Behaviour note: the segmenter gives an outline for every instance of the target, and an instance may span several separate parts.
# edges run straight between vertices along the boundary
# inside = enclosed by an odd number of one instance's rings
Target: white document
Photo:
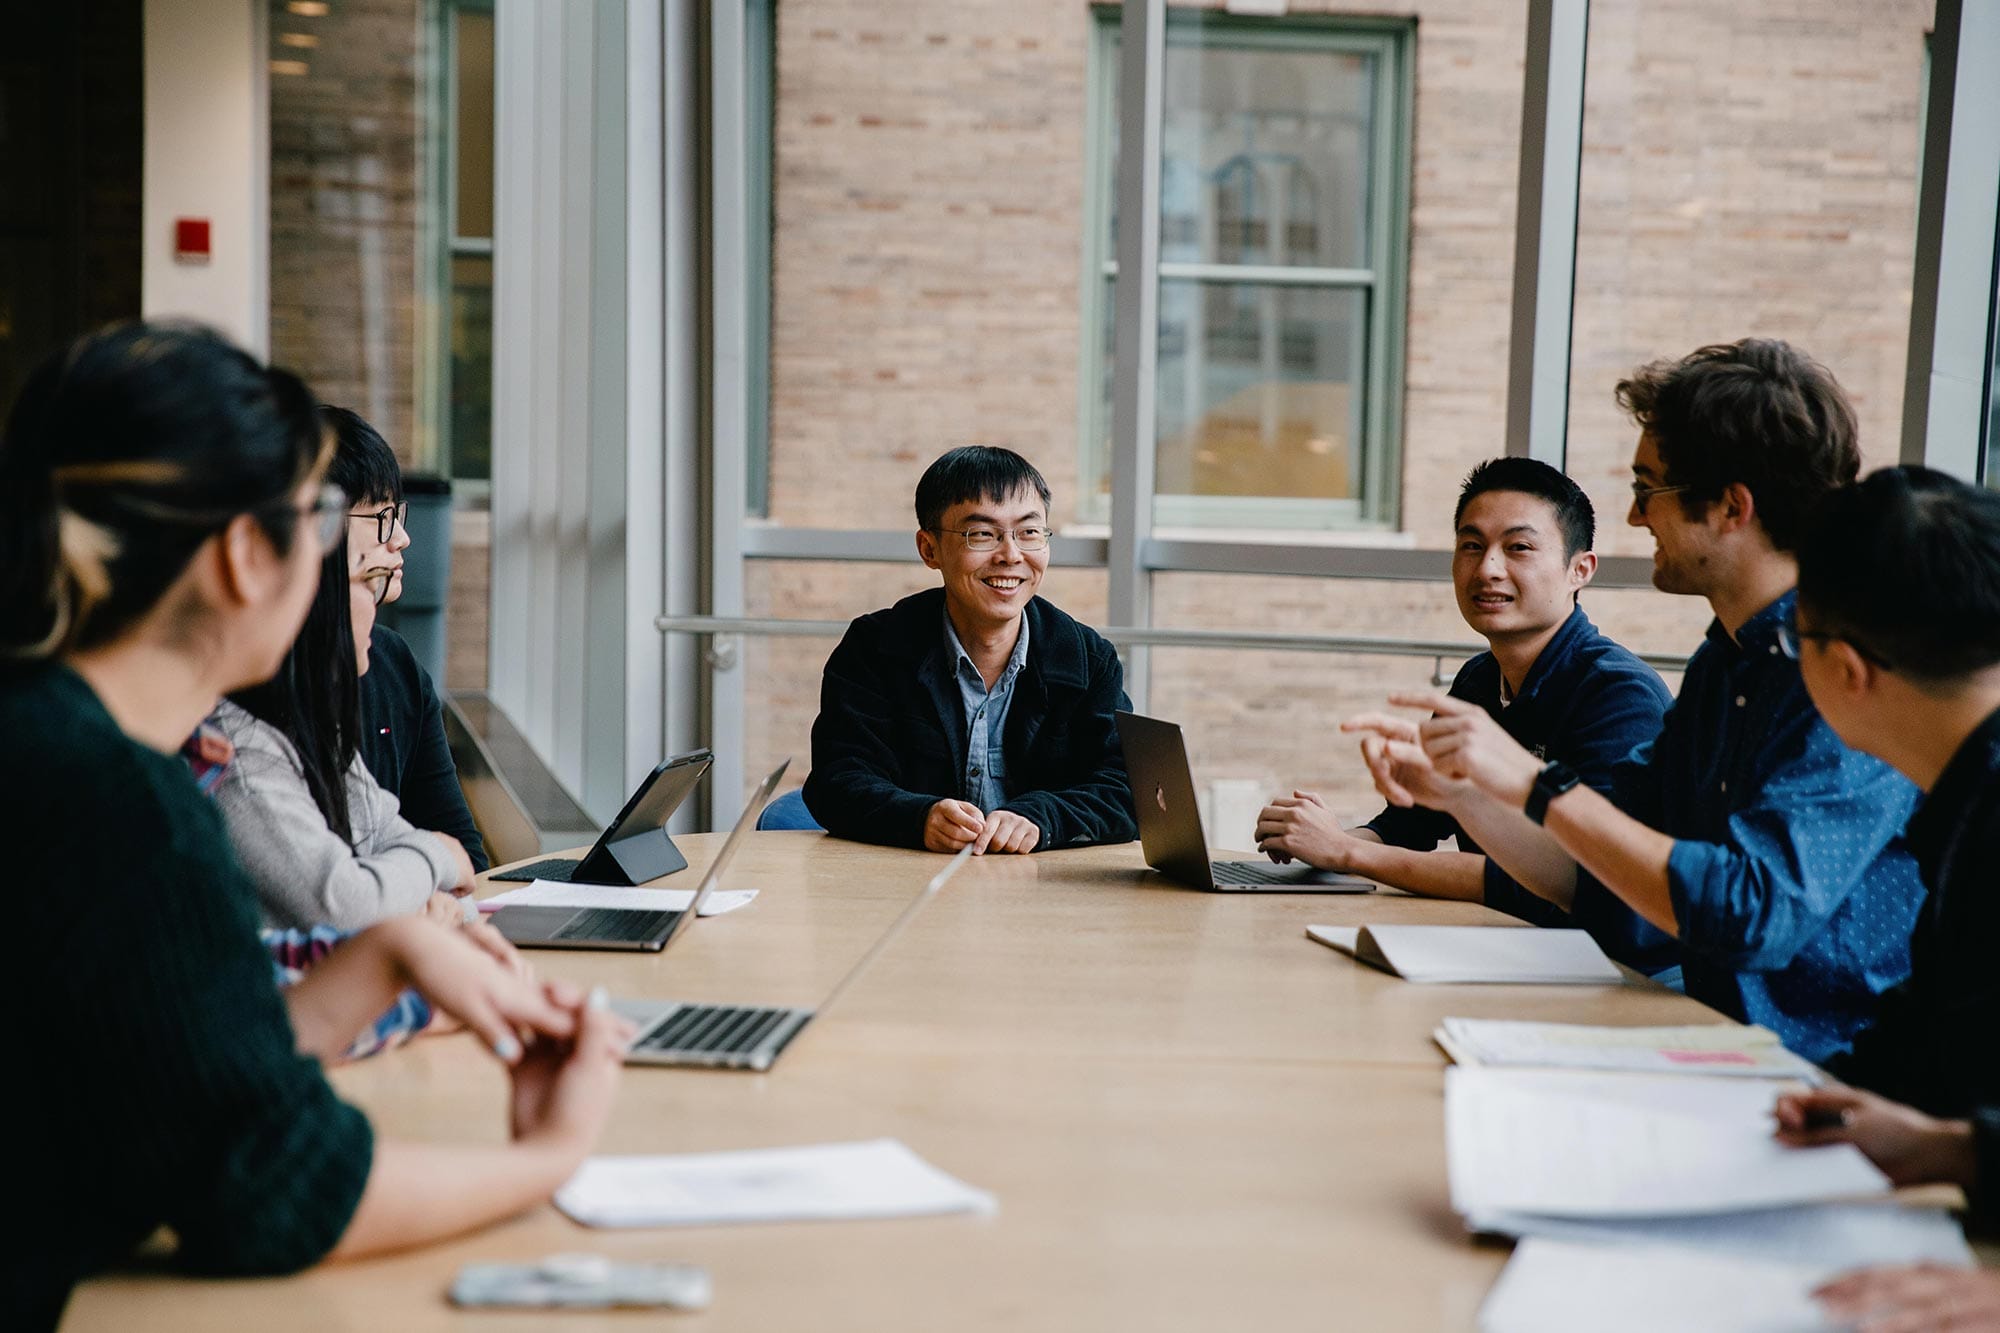
[[[1479,1312],[1480,1333],[1645,1333],[1796,1333],[1833,1328],[1809,1294],[1832,1273],[1824,1268],[1772,1264],[1664,1247],[1599,1247],[1552,1240],[1528,1240],[1519,1246]]]
[[[1928,1263],[1970,1268],[1975,1260],[1957,1220],[1943,1208],[1918,1208],[1884,1201],[1858,1204],[1821,1204],[1704,1216],[1597,1219],[1557,1218],[1518,1214],[1492,1214],[1482,1218],[1481,1230],[1517,1237],[1537,1237],[1593,1244],[1668,1245],[1745,1259],[1845,1271],[1863,1267]]]
[[[1585,931],[1523,927],[1392,925],[1351,927],[1308,925],[1307,934],[1319,942],[1412,982],[1620,985],[1625,977]]]
[[[1773,1138],[1776,1085],[1752,1080],[1483,1069],[1455,1066],[1446,1071],[1447,1151],[1453,1207],[1478,1229],[1495,1213],[1604,1218],[1712,1214],[1886,1194],[1887,1179],[1850,1144],[1801,1149],[1784,1147]]]
[[[525,887],[497,894],[479,902],[480,911],[488,912],[511,906],[598,908],[653,911],[685,911],[694,900],[694,889],[655,889],[536,880]],[[716,916],[744,906],[756,897],[757,890],[717,890],[711,892],[701,911],[703,917]]]
[[[577,1222],[596,1227],[644,1227],[735,1223],[876,1218],[958,1212],[992,1213],[998,1207],[994,1197],[936,1169],[895,1139],[802,1147],[668,1156],[592,1157],[555,1195],[556,1206]]]
[[[1574,1069],[1667,1074],[1683,1073],[1758,1078],[1791,1078],[1818,1084],[1824,1077],[1812,1064],[1786,1050],[1777,1036],[1765,1028],[1729,1023],[1667,1027],[1612,1027],[1447,1017],[1436,1039],[1459,1063],[1486,1066]]]

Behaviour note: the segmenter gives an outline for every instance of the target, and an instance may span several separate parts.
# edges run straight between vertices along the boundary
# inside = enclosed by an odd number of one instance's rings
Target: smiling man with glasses
[[[1738,1019],[1771,1027],[1793,1050],[1817,1062],[1838,1053],[1875,1015],[1880,995],[1909,973],[1909,938],[1924,891],[1901,835],[1917,792],[1887,764],[1847,747],[1816,711],[1779,635],[1792,618],[1800,539],[1811,508],[1858,474],[1855,414],[1831,373],[1783,341],[1749,339],[1643,367],[1616,387],[1618,400],[1640,426],[1629,521],[1655,538],[1653,584],[1664,592],[1705,597],[1716,615],[1657,737],[1615,768],[1608,797],[1579,782],[1573,770],[1525,751],[1481,709],[1440,695],[1402,696],[1396,701],[1432,712],[1429,721],[1381,725],[1366,747],[1378,784],[1392,800],[1408,801],[1410,783],[1438,785],[1451,812],[1520,883],[1565,908],[1616,956],[1628,954],[1648,924],[1676,940],[1686,993]]]
[[[940,851],[1023,852],[1133,839],[1136,829],[1114,713],[1128,707],[1118,656],[1108,641],[1037,596],[1049,560],[1051,492],[1039,471],[1007,449],[971,446],[947,452],[927,470],[916,489],[917,553],[944,585],[855,621],[827,663],[804,800],[814,818],[839,837]]]

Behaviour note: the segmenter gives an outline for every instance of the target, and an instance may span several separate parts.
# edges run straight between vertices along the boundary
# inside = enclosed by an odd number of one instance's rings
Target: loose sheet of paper
[[[1776,1085],[1750,1080],[1485,1069],[1456,1066],[1446,1071],[1447,1152],[1453,1208],[1473,1221],[1498,1212],[1562,1217],[1630,1217],[1720,1213],[1883,1194],[1887,1180],[1852,1145],[1789,1149],[1772,1138]]]
[[[1730,1023],[1668,1027],[1611,1027],[1446,1017],[1439,1042],[1462,1063],[1506,1067],[1561,1068],[1650,1073],[1690,1073],[1759,1078],[1795,1078],[1815,1083],[1823,1079],[1816,1067],[1785,1049],[1775,1034],[1764,1028]]]
[[[522,888],[501,893],[480,901],[479,909],[487,913],[508,906],[599,908],[653,911],[685,911],[694,900],[694,889],[653,889],[537,880]],[[744,906],[757,897],[757,890],[717,890],[711,892],[700,913],[703,917],[717,916]]]
[[[1975,1260],[1957,1221],[1945,1209],[1908,1207],[1888,1201],[1858,1204],[1819,1204],[1707,1216],[1625,1219],[1579,1219],[1496,1213],[1477,1219],[1478,1229],[1518,1237],[1537,1237],[1595,1244],[1660,1244],[1761,1261],[1823,1267],[1833,1272],[1869,1266],[1929,1263],[1969,1268]]]
[[[555,1204],[575,1221],[598,1227],[636,1227],[874,1218],[959,1212],[993,1213],[998,1207],[994,1197],[938,1170],[894,1139],[802,1147],[671,1156],[593,1157],[556,1193]]]
[[[1528,1240],[1519,1246],[1479,1313],[1480,1333],[1601,1333],[1608,1328],[1627,1333],[1791,1333],[1832,1328],[1809,1294],[1830,1272],[1824,1268],[1764,1263],[1665,1247],[1599,1247],[1552,1240]]]

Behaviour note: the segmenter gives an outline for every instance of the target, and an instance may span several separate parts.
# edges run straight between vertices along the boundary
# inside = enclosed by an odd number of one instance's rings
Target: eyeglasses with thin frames
[[[1045,526],[1028,525],[1009,530],[980,527],[961,529],[937,529],[961,536],[966,550],[973,552],[985,552],[997,549],[1006,538],[1011,536],[1018,550],[1032,552],[1044,550],[1050,545],[1050,532]]]
[[[349,512],[347,517],[355,519],[373,519],[376,524],[378,542],[387,543],[392,537],[396,528],[400,526],[407,529],[408,500],[388,505],[378,511],[360,512]]]
[[[1650,500],[1659,495],[1679,493],[1693,489],[1688,484],[1649,486],[1642,481],[1635,479],[1630,485],[1636,511],[1642,517],[1646,514]]]

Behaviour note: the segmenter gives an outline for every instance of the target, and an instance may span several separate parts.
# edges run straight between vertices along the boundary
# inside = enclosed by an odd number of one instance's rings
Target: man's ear
[[[1745,483],[1733,482],[1724,488],[1720,497],[1709,509],[1719,517],[1719,532],[1728,533],[1747,527],[1757,520],[1755,497]]]
[[[1586,550],[1577,554],[1570,562],[1569,575],[1572,592],[1579,592],[1591,582],[1598,566],[1598,558],[1594,551]]]
[[[918,553],[924,564],[931,569],[939,569],[939,556],[936,535],[927,529],[919,529],[916,533],[916,545]]]
[[[1880,683],[1881,669],[1862,655],[1852,644],[1840,639],[1822,640],[1828,661],[1834,669],[1834,679],[1842,694],[1855,699],[1873,693]]]

